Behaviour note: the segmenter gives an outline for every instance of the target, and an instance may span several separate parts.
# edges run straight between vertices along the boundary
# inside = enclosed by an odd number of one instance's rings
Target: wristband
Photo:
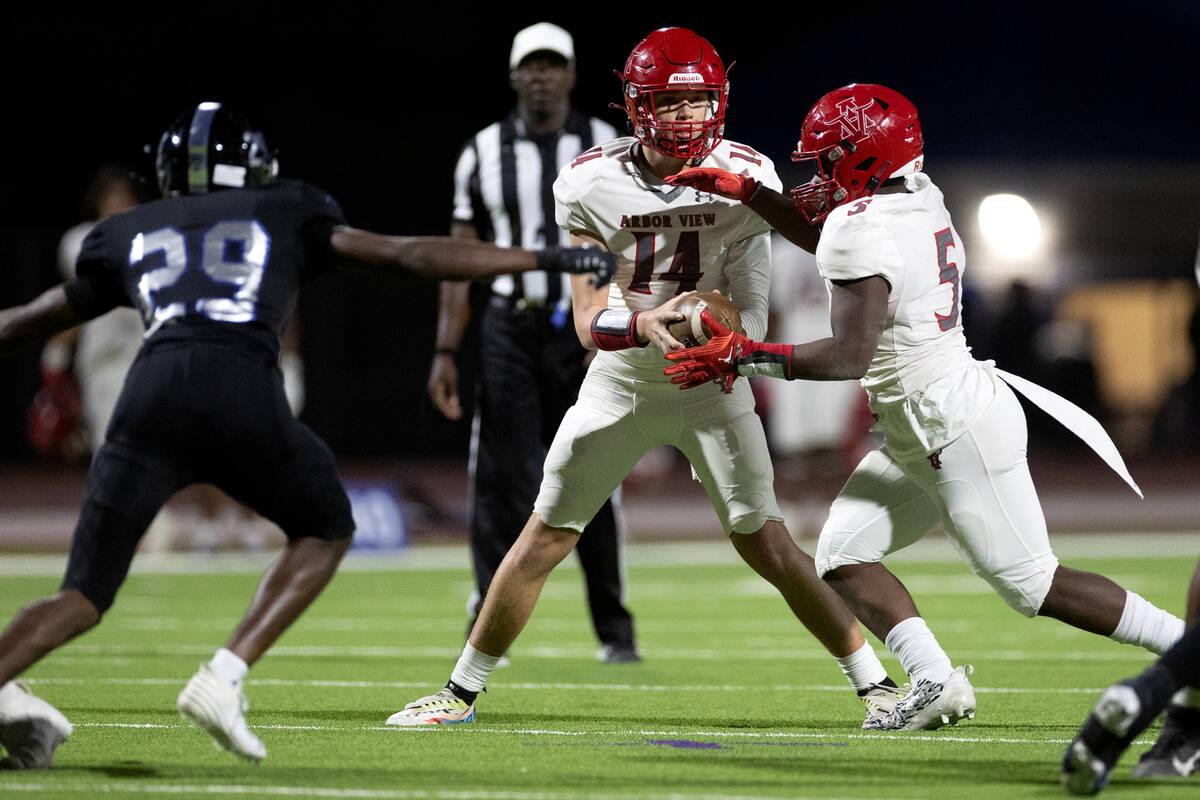
[[[618,350],[646,346],[638,343],[636,336],[636,319],[641,312],[620,311],[605,309],[596,314],[590,325],[590,332],[593,341],[600,350]]]
[[[790,368],[793,345],[787,344],[765,343],[754,343],[754,349],[750,352],[737,358],[737,371],[740,376],[749,377],[756,377],[760,376],[791,380]]]
[[[554,245],[550,245],[541,250],[535,251],[536,269],[544,271],[555,271],[558,264],[558,247]]]
[[[751,183],[753,187],[747,196],[741,201],[745,204],[749,205],[759,193],[762,188],[763,184],[751,177],[747,177],[747,182]]]
[[[449,347],[437,347],[434,351],[434,355],[448,355],[453,357],[457,355],[457,349]]]

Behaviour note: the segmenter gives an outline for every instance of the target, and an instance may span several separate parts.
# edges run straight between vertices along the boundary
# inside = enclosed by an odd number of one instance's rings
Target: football
[[[711,336],[702,322],[701,315],[702,310],[708,310],[718,322],[736,333],[744,334],[739,311],[727,297],[715,292],[700,292],[684,299],[676,306],[676,310],[686,315],[686,319],[671,323],[667,326],[669,334],[687,347],[691,347],[706,344]]]

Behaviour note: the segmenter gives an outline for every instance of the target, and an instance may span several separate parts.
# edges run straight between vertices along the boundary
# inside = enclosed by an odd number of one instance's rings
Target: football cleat
[[[1060,783],[1070,795],[1085,796],[1096,794],[1107,784],[1112,766],[1096,755],[1081,735],[1073,739],[1064,755]]]
[[[0,763],[0,770],[40,770],[50,768],[55,750],[72,734],[73,726],[59,710],[35,695],[24,685],[11,682],[0,688],[0,743],[8,753]]]
[[[1125,684],[1115,684],[1107,689],[1098,700],[1083,727],[1070,744],[1064,756],[1060,781],[1063,787],[1072,795],[1092,795],[1100,791],[1108,782],[1111,770],[1131,741],[1130,729],[1141,712],[1141,702],[1133,688]]]
[[[604,644],[597,652],[596,657],[598,661],[609,664],[640,663],[642,659],[636,648],[630,645]]]
[[[875,722],[884,718],[893,712],[897,704],[904,696],[908,689],[899,687],[880,684],[872,684],[870,689],[866,693],[859,696],[866,707],[866,717],[862,726],[862,730],[873,730],[879,728],[874,727]]]
[[[386,724],[397,726],[413,726],[468,723],[475,720],[474,703],[469,704],[457,696],[448,688],[443,688],[433,695],[427,696],[410,703],[387,719]]]
[[[177,708],[183,717],[204,730],[214,739],[214,745],[247,760],[258,762],[266,756],[266,748],[261,742],[247,727],[244,716],[249,704],[240,687],[218,677],[206,662],[189,681],[177,699]]]
[[[955,725],[963,718],[973,719],[976,706],[974,691],[968,679],[973,672],[973,666],[967,665],[955,669],[943,683],[922,679],[899,701],[891,712],[873,720],[869,715],[863,726],[863,730],[932,730],[947,724]]]
[[[1175,706],[1168,709],[1164,725],[1158,739],[1150,750],[1144,754],[1131,773],[1134,778],[1184,778],[1200,772],[1200,710]]]

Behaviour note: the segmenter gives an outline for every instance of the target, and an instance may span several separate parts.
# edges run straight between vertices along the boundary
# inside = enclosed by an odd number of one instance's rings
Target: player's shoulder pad
[[[278,188],[282,193],[291,198],[299,205],[317,212],[340,218],[345,217],[337,200],[327,191],[305,181],[296,179],[281,179],[271,183],[269,187]]]
[[[593,147],[579,154],[561,169],[554,185],[555,196],[562,202],[570,202],[586,193],[590,186],[615,169],[622,170],[632,157],[632,145],[637,141],[632,137],[621,137]]]
[[[865,198],[844,203],[831,211],[827,216],[822,227],[822,237],[829,235],[848,235],[865,234],[873,230],[880,230],[884,225],[878,214],[873,213],[872,204],[873,198]]]
[[[76,259],[77,263],[88,262],[95,260],[104,254],[110,229],[116,224],[114,215],[99,221],[92,225],[83,238]]]
[[[748,175],[755,178],[758,182],[776,191],[782,191],[782,183],[770,158],[764,154],[747,145],[725,139],[717,147],[709,157],[703,162],[702,166],[714,166],[739,174]]]
[[[569,174],[588,175],[611,165],[612,161],[628,161],[631,157],[631,149],[636,140],[632,137],[620,137],[597,145],[579,154],[564,166],[559,174]]]
[[[880,256],[891,236],[888,226],[878,215],[870,213],[870,204],[860,205],[861,201],[854,201],[835,208],[826,218],[823,225],[817,253],[817,260],[823,275],[828,278],[846,278],[861,277],[880,262]]]

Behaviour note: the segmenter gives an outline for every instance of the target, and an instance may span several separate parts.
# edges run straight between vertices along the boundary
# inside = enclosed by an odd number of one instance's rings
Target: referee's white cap
[[[569,61],[574,59],[573,39],[570,33],[558,26],[548,22],[540,22],[523,29],[514,36],[510,57],[510,69],[516,69],[522,60],[534,52],[549,51],[559,54]]]

